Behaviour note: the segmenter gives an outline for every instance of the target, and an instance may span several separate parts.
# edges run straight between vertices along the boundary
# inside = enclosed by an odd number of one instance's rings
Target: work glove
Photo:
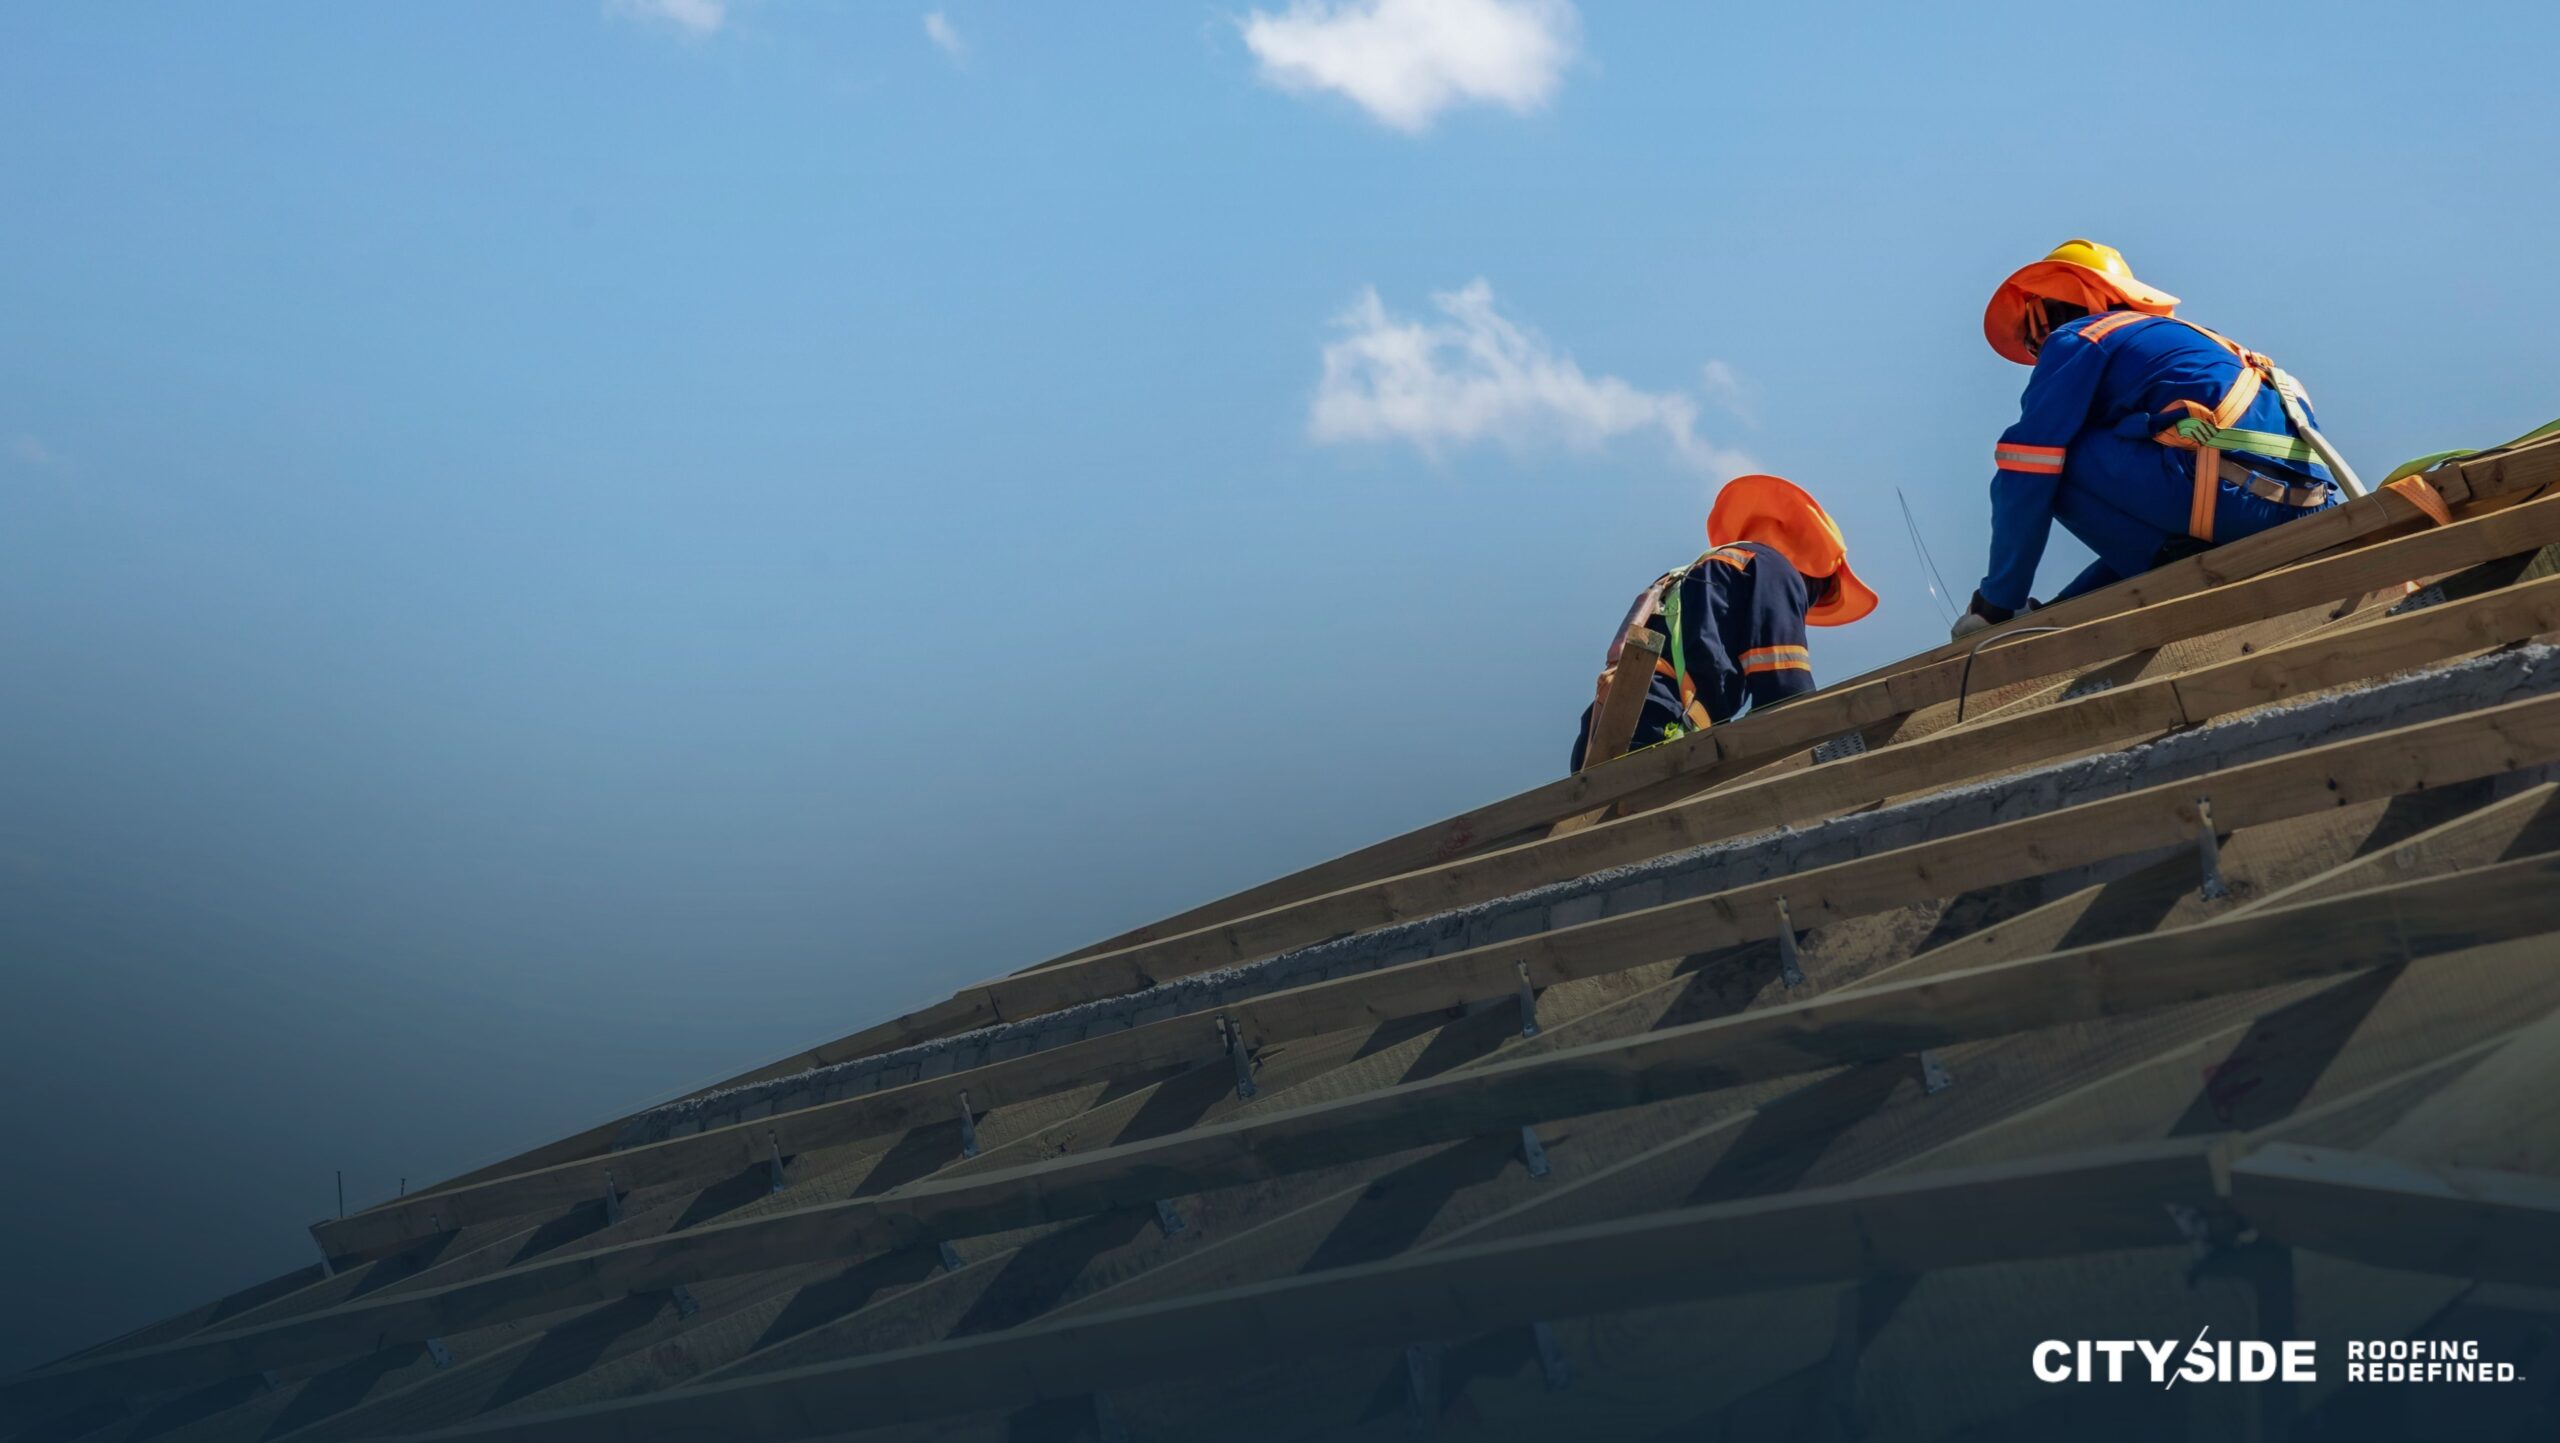
[[[1951,640],[1960,640],[1984,629],[2011,620],[2016,613],[2009,609],[1995,606],[1985,600],[1978,590],[1972,594],[1967,611],[1956,620],[1951,628]]]

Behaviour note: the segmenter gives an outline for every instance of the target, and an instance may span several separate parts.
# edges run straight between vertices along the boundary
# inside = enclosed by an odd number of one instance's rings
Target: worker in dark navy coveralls
[[[1806,627],[1847,624],[1870,613],[1878,598],[1849,568],[1840,530],[1825,510],[1806,492],[1779,477],[1754,475],[1737,478],[1720,491],[1706,527],[1712,548],[1691,564],[1660,578],[1636,600],[1610,649],[1599,683],[1604,693],[1628,629],[1642,624],[1663,637],[1664,644],[1629,751],[1689,733],[1814,689]],[[1581,770],[1598,698],[1583,717],[1572,753],[1572,770]]]

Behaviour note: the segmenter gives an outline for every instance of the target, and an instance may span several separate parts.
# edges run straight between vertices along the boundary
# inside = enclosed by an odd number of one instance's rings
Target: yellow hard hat
[[[2038,337],[2030,338],[2030,309],[2043,300],[2064,301],[2094,312],[2122,307],[2157,315],[2173,315],[2179,298],[2139,281],[2117,248],[2076,237],[2010,275],[1994,293],[1984,317],[1986,338],[1997,353],[2021,364],[2034,364]]]

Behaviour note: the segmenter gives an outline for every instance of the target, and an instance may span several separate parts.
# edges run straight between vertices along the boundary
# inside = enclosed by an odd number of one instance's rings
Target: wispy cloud
[[[1422,133],[1446,107],[1466,102],[1496,104],[1525,114],[1550,99],[1579,44],[1580,20],[1571,0],[1293,0],[1278,14],[1254,10],[1243,23],[1243,35],[1266,81],[1291,92],[1330,91],[1345,95],[1385,125],[1410,133]]]
[[[1742,376],[1728,363],[1719,359],[1710,359],[1701,368],[1701,390],[1705,399],[1723,409],[1747,425],[1757,426],[1762,392],[1757,384]]]
[[[963,59],[966,49],[965,42],[941,10],[925,13],[923,20],[924,33],[934,45],[955,61]]]
[[[727,22],[728,0],[605,0],[608,12],[669,24],[696,36],[706,36],[719,30]]]
[[[1680,391],[1650,392],[1612,375],[1593,376],[1535,332],[1500,314],[1489,283],[1479,278],[1458,291],[1433,294],[1434,317],[1408,318],[1390,312],[1372,287],[1335,319],[1341,335],[1322,349],[1322,374],[1309,414],[1309,434],[1321,443],[1406,441],[1435,459],[1448,448],[1490,440],[1523,450],[1555,444],[1588,451],[1630,434],[1657,432],[1684,463],[1720,478],[1748,470],[1749,458],[1711,443],[1698,432],[1699,399]],[[1733,377],[1729,367],[1710,373]]]
[[[21,433],[10,440],[8,451],[13,458],[26,466],[42,468],[58,465],[61,459],[56,455],[35,436]]]

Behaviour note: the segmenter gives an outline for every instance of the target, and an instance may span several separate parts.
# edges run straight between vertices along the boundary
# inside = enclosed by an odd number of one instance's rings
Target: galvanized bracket
[[[1562,1390],[1571,1383],[1570,1361],[1552,1327],[1546,1321],[1535,1321],[1530,1326],[1532,1343],[1538,1358],[1545,1385],[1550,1391]]]
[[[1521,1022],[1521,1036],[1534,1038],[1541,1031],[1537,1016],[1536,993],[1531,981],[1527,962],[1523,960],[1516,964],[1519,981],[1518,993]]]
[[[952,1244],[947,1241],[937,1243],[940,1265],[948,1272],[957,1272],[963,1265],[962,1261]]]
[[[769,1172],[769,1194],[783,1192],[788,1182],[784,1159],[779,1149],[778,1131],[768,1131],[768,1155],[766,1162]]]
[[[1850,732],[1817,745],[1812,750],[1813,762],[1818,765],[1865,753],[1868,749],[1863,736],[1856,732]]]
[[[670,1289],[670,1297],[677,1310],[679,1318],[690,1319],[699,1311],[699,1303],[682,1284],[678,1284]]]
[[[1223,1013],[1216,1018],[1224,1041],[1225,1050],[1234,1068],[1237,1095],[1240,1100],[1251,1100],[1257,1091],[1252,1075],[1252,1063],[1241,1037],[1240,1029]]]
[[[605,1218],[608,1226],[615,1225],[622,1221],[623,1217],[620,1195],[615,1185],[612,1173],[608,1170],[605,1175],[605,1183],[603,1201]]]
[[[451,1366],[453,1356],[441,1337],[428,1337],[422,1342],[426,1352],[438,1370]]]
[[[1186,1230],[1186,1223],[1171,1200],[1158,1199],[1154,1204],[1156,1219],[1164,1237],[1169,1240],[1180,1235]]]
[[[2200,823],[2198,846],[2202,874],[2201,899],[2209,901],[2225,899],[2231,895],[2223,877],[2219,863],[2218,841],[2212,817],[2209,798],[2199,797],[2196,802]]]
[[[1520,1129],[1521,1154],[1532,1179],[1542,1179],[1550,1174],[1551,1168],[1547,1154],[1533,1127],[1525,1125]]]
[[[1787,900],[1782,896],[1776,899],[1775,905],[1779,923],[1777,938],[1780,954],[1780,967],[1782,982],[1790,990],[1804,985],[1806,979],[1800,965],[1796,935]]]
[[[1925,1094],[1933,1095],[1946,1089],[1954,1084],[1955,1079],[1938,1058],[1934,1050],[1924,1049],[1917,1054],[1917,1062]]]
[[[959,1096],[958,1109],[962,1144],[961,1151],[963,1159],[974,1159],[979,1153],[979,1148],[973,1113],[967,1091],[962,1091]]]
[[[310,1235],[320,1258],[320,1265],[324,1279],[334,1277],[337,1271],[335,1263],[328,1250],[327,1244],[314,1229]],[[430,1216],[430,1226],[432,1231],[435,1219]]]

